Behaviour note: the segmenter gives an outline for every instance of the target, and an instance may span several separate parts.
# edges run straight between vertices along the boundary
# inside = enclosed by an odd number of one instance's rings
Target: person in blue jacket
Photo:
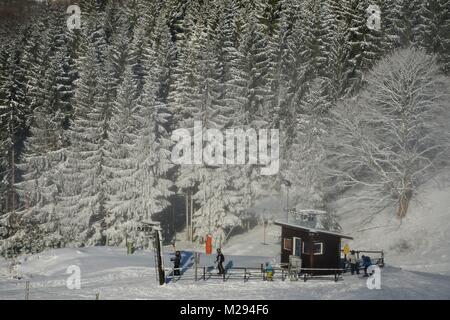
[[[270,262],[266,262],[265,265],[266,279],[267,281],[271,281],[273,280],[273,276],[274,272],[272,265],[271,266]]]
[[[371,258],[368,256],[362,255],[362,262],[364,269],[364,276],[368,276],[367,271],[368,267],[372,265]]]

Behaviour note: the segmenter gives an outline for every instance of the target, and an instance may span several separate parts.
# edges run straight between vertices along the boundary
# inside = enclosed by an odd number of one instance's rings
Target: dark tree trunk
[[[409,206],[409,204],[413,194],[411,178],[408,176],[403,179],[403,189],[399,197],[399,204],[397,214],[398,218],[402,218],[406,216]]]

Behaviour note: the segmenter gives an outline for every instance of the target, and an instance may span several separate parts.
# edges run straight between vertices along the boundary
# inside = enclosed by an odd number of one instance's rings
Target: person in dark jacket
[[[218,248],[217,251],[216,261],[214,262],[218,263],[219,274],[224,274],[225,272],[223,265],[224,260],[225,260],[223,253],[222,253],[220,248]]]
[[[176,250],[175,257],[171,258],[171,262],[172,260],[174,263],[174,269],[173,274],[174,276],[178,276],[182,275],[180,273],[181,253],[181,252]]]
[[[362,255],[362,262],[364,269],[364,276],[368,276],[367,271],[368,267],[372,265],[372,264],[371,260],[369,256]]]

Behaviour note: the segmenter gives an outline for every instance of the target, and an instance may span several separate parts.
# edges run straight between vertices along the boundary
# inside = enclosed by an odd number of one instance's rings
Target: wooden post
[[[205,282],[206,280],[206,268],[204,265],[203,270],[203,278]]]
[[[26,281],[25,296],[25,300],[29,300],[30,283],[30,281]]]
[[[284,281],[284,268],[281,269],[282,273],[282,281]]]
[[[197,252],[193,253],[195,254],[195,258],[194,256],[195,262],[195,281],[198,281],[198,269],[199,257],[199,253]]]
[[[266,245],[266,223],[264,217],[263,218],[263,234],[264,232],[263,239],[263,244]]]
[[[193,242],[193,213],[194,209],[193,204],[193,199],[192,190],[190,193],[191,208],[190,217],[190,241]]]
[[[247,271],[246,273],[246,268],[244,268],[244,284],[246,281],[246,277]]]
[[[159,230],[155,230],[155,245],[157,253],[158,275],[159,273],[159,284],[161,285],[165,284],[165,273],[163,269],[162,260],[162,256],[160,238],[160,232]]]
[[[381,266],[384,267],[384,251],[381,251]]]
[[[311,232],[309,235],[309,239],[310,243],[309,245],[310,249],[309,248],[310,254],[310,268],[314,268],[314,236]]]
[[[226,274],[224,271],[223,276],[223,282],[227,281],[226,280],[225,276],[226,278]]]
[[[189,241],[189,234],[190,236],[189,227],[189,190],[186,194],[186,240]]]

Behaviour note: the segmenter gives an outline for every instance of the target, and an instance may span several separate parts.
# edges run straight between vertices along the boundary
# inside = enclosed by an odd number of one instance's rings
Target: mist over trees
[[[406,216],[409,202],[417,187],[438,169],[448,164],[449,132],[450,15],[448,1],[358,0],[166,0],[80,0],[82,30],[67,30],[67,6],[57,2],[41,3],[32,18],[18,26],[16,32],[3,33],[0,49],[0,235],[3,251],[19,253],[69,245],[123,245],[138,223],[154,219],[162,221],[169,236],[180,230],[170,218],[184,203],[186,194],[191,193],[194,201],[193,238],[199,242],[209,233],[220,243],[224,243],[231,229],[241,223],[240,218],[253,203],[271,190],[280,190],[283,178],[291,181],[292,201],[307,207],[332,211],[330,202],[345,191],[365,186],[368,195],[360,201],[375,207],[388,206],[400,217]],[[179,128],[192,128],[197,120],[206,128],[280,129],[280,172],[273,176],[260,176],[258,167],[253,165],[213,167],[198,165],[175,166],[171,161],[171,132]],[[381,30],[368,29],[366,9],[375,3],[381,8]],[[145,245],[146,239],[136,239],[139,244]]]

